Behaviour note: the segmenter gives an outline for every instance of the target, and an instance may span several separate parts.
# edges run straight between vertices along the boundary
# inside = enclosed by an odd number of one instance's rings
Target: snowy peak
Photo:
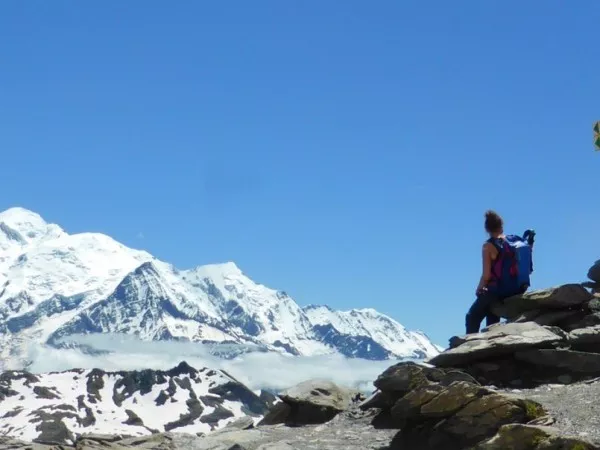
[[[325,330],[330,334],[335,332],[347,336],[360,336],[371,340],[391,355],[402,355],[417,358],[423,358],[430,354],[437,354],[439,350],[423,333],[407,331],[403,325],[371,308],[357,309],[346,311],[335,311],[327,306],[311,305],[302,309],[315,328],[321,330]]]
[[[44,237],[49,234],[58,235],[63,230],[55,224],[48,224],[39,214],[20,207],[16,207],[0,212],[0,231],[13,239],[25,243],[33,241]]]
[[[35,375],[27,372],[0,372],[0,400],[4,414],[0,415],[0,435],[7,434],[28,441],[72,445],[75,439],[83,434],[119,434],[138,436],[159,432],[206,433],[223,427],[233,420],[246,416],[258,421],[268,408],[267,402],[224,372],[205,368],[197,370],[184,362],[168,371],[153,370],[108,372],[97,369],[87,370],[79,369]]]
[[[352,357],[376,360],[403,357],[431,357],[440,352],[425,335],[408,331],[398,322],[369,308],[337,312],[328,307],[312,305],[303,309],[286,293],[253,281],[233,262],[201,266],[188,270],[179,270],[146,252],[129,248],[106,235],[98,233],[67,234],[55,225],[49,225],[37,214],[21,208],[13,208],[0,213],[0,367],[23,367],[28,341],[59,346],[69,336],[93,333],[123,333],[147,340],[175,339],[196,342],[237,344],[296,355],[311,355],[337,353]]]

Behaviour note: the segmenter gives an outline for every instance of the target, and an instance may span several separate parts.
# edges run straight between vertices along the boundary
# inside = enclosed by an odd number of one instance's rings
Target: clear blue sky
[[[160,1],[94,2],[12,0],[0,3],[0,209],[18,205],[32,209],[71,232],[100,231],[182,267],[232,260],[257,281],[289,292],[300,304],[327,303],[336,308],[373,307],[445,344],[450,335],[463,332],[464,318],[480,274],[480,245],[485,238],[482,225],[484,209],[495,208],[505,217],[509,233],[533,226],[538,232],[533,287],[583,280],[588,267],[599,256],[600,153],[592,150],[592,122],[600,119],[600,3],[594,0],[565,1],[364,2],[234,1],[230,2]]]

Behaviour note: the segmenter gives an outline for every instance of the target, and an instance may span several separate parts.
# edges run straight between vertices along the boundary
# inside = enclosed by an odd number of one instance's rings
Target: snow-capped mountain
[[[0,435],[8,435],[22,440],[48,444],[69,445],[81,434],[103,434],[139,436],[157,432],[173,431],[193,434],[206,433],[223,427],[240,417],[251,417],[257,423],[267,410],[274,397],[264,392],[258,396],[225,372],[205,368],[197,370],[183,362],[169,371],[144,370],[140,371],[105,372],[98,369],[35,374],[24,372],[0,372]]]
[[[47,223],[36,213],[20,208],[12,208],[0,213],[0,369],[27,367],[28,344],[35,342],[61,346],[72,335],[107,332],[132,334],[146,340],[175,339],[196,342],[250,344],[266,351],[277,351],[294,355],[314,355],[338,352],[347,356],[379,360],[400,357],[420,358],[434,356],[440,351],[423,333],[407,331],[401,324],[373,310],[333,311],[326,307],[301,307],[285,293],[254,282],[233,263],[202,266],[189,270],[180,270],[144,251],[131,249],[102,234],[96,233],[69,234],[56,225]]]
[[[351,357],[367,353],[371,354],[374,359],[386,359],[409,352],[416,358],[427,358],[429,354],[435,354],[442,350],[433,344],[424,333],[417,331],[408,331],[401,324],[371,308],[357,309],[346,311],[335,311],[327,306],[310,305],[302,309],[310,321],[316,333],[330,342],[336,342],[336,348],[345,355]]]

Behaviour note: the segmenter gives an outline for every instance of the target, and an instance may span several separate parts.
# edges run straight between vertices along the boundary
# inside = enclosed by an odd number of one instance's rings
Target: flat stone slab
[[[548,349],[533,349],[531,350],[515,352],[515,359],[539,366],[565,370],[576,373],[596,374],[600,375],[600,354],[570,350]]]
[[[600,344],[600,325],[590,327],[582,328],[571,331],[568,336],[568,340],[570,344],[575,346],[579,345],[594,344]]]
[[[548,347],[556,343],[566,340],[566,336],[559,335],[547,328],[531,322],[523,323],[509,323],[491,327],[489,331],[454,338],[455,347],[445,351],[432,358],[427,362],[438,367],[461,367],[470,363],[497,356],[502,356],[517,351],[531,348]]]
[[[516,319],[524,313],[528,311],[537,310],[544,311],[556,309],[566,309],[573,308],[588,302],[593,298],[592,294],[588,291],[580,284],[568,284],[546,289],[531,291],[521,295],[510,297],[501,302],[497,303],[492,306],[492,311],[499,316],[512,320]]]

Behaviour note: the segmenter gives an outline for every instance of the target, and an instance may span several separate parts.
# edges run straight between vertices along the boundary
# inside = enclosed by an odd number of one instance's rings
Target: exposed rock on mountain
[[[381,360],[392,358],[424,358],[437,354],[440,350],[422,333],[409,331],[397,322],[371,309],[354,310],[342,312],[313,306],[302,309],[285,292],[274,290],[254,282],[232,263],[203,266],[183,271],[155,258],[147,252],[130,249],[107,236],[96,233],[68,234],[58,226],[46,223],[38,214],[19,208],[13,208],[0,213],[0,369],[20,369],[28,366],[28,343],[35,342],[61,346],[71,345],[71,336],[94,333],[126,333],[147,340],[180,340],[193,342],[238,344],[263,351],[274,351],[296,355],[338,353],[351,357]]]
[[[101,370],[73,370],[64,372],[36,375],[25,372],[5,372],[0,375],[0,434],[45,444],[72,444],[81,434],[121,434],[129,436],[139,436],[151,433],[170,431],[193,433],[206,433],[224,426],[238,418],[245,417],[258,421],[268,409],[268,405],[253,392],[224,372],[207,369],[196,370],[183,362],[169,371],[150,370],[123,372],[105,372]]]

